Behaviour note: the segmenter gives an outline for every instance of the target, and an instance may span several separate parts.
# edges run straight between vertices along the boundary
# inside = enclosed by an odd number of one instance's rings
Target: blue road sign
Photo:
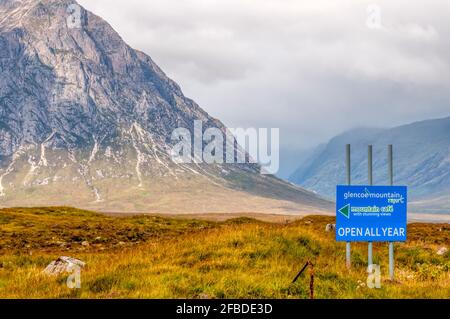
[[[382,242],[406,241],[407,209],[407,187],[403,186],[355,186],[337,185],[336,216],[336,240],[349,242],[353,241]]]

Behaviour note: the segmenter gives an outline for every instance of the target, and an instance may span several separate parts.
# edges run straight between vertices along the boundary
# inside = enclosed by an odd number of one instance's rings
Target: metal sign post
[[[347,180],[347,184],[351,186],[351,148],[350,144],[346,144],[346,162]],[[351,269],[351,246],[350,242],[346,242],[346,265],[347,269]]]
[[[368,148],[368,181],[370,186],[374,185],[373,184],[372,165],[372,152],[373,150],[372,145],[369,145]],[[373,246],[372,242],[368,242],[368,264],[369,266],[373,264]]]
[[[368,242],[368,262],[369,266],[373,265],[373,242],[389,242],[389,271],[390,279],[394,281],[394,242],[405,242],[407,238],[407,186],[394,186],[393,175],[393,145],[388,146],[388,171],[390,186],[373,186],[373,147],[369,144],[368,151],[368,176],[369,184],[356,186],[351,184],[350,144],[346,145],[346,163],[347,185],[336,185],[336,242],[346,242],[346,265],[349,270],[351,266],[351,242]]]
[[[393,186],[393,145],[389,145],[388,148],[388,171],[390,186]],[[394,279],[394,244],[393,242],[389,242],[389,272],[390,280],[393,281]]]

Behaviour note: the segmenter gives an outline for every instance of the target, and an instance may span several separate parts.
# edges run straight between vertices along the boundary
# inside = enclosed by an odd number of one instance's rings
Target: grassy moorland
[[[294,284],[290,283],[307,259],[315,264],[315,298],[450,298],[450,252],[440,255],[436,253],[440,247],[450,247],[450,224],[410,224],[408,228],[408,243],[396,244],[396,282],[387,281],[387,244],[374,244],[374,261],[381,265],[383,279],[381,289],[370,289],[365,285],[367,245],[355,243],[352,247],[352,270],[345,269],[345,244],[335,242],[333,233],[325,233],[325,225],[334,221],[332,217],[310,216],[294,222],[279,224],[262,222],[246,218],[234,219],[225,222],[173,219],[149,216],[115,217],[64,207],[54,208],[6,209],[0,210],[0,298],[309,298],[309,274],[305,274]],[[81,289],[69,289],[66,285],[67,275],[52,277],[41,273],[47,264],[60,256],[72,256],[88,263],[81,273]]]

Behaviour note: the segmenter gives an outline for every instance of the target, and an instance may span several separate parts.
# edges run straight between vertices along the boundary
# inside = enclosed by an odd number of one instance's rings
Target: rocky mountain
[[[421,212],[450,213],[450,117],[445,118],[423,121],[388,129],[364,128],[353,129],[334,138],[323,149],[323,146],[289,178],[292,182],[312,190],[329,198],[335,198],[335,184],[346,184],[345,167],[345,144],[352,143],[352,184],[366,184],[368,179],[367,166],[367,145],[373,144],[373,172],[374,184],[383,185],[388,185],[387,156],[387,144],[394,144],[394,184],[409,186],[410,207],[414,211]]]
[[[193,133],[195,120],[203,121],[203,130],[217,126],[223,133],[227,130],[221,122],[211,117],[192,100],[184,96],[179,86],[165,75],[149,56],[128,46],[104,20],[79,6],[73,0],[0,0],[0,206],[66,205],[112,211],[197,212],[284,211],[293,212],[330,209],[330,203],[309,192],[273,177],[259,174],[259,166],[247,164],[175,164],[169,155],[174,144],[170,137],[174,129],[182,127]]]

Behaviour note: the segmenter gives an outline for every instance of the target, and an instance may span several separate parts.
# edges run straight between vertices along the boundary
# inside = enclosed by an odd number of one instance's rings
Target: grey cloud
[[[450,36],[450,3],[446,0],[429,0],[425,6],[420,0],[371,1],[345,0],[341,1],[257,0],[147,0],[80,0],[81,5],[107,19],[130,45],[151,55],[167,74],[180,84],[186,94],[195,100],[208,112],[232,127],[280,127],[282,147],[291,149],[306,148],[325,141],[334,135],[355,126],[392,126],[423,119],[450,115],[450,44],[447,40]],[[374,3],[381,8],[381,29],[371,29],[366,26],[368,5]]]

